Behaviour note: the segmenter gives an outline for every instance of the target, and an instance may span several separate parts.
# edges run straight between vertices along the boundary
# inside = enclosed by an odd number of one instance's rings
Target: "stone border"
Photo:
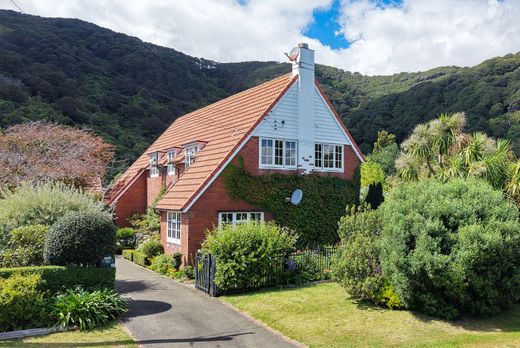
[[[0,341],[5,340],[19,339],[29,337],[39,336],[46,335],[51,333],[67,331],[76,329],[76,327],[67,327],[63,328],[59,327],[52,327],[50,328],[38,328],[6,332],[0,333]]]

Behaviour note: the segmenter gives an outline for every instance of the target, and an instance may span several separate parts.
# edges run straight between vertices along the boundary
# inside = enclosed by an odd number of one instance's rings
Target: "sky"
[[[267,61],[286,61],[284,54],[299,42],[306,42],[316,51],[316,62],[370,75],[391,74],[406,71],[420,71],[445,65],[472,66],[486,59],[520,51],[520,0],[169,0],[105,0],[101,1],[83,0],[14,0],[26,13],[48,17],[64,17],[77,18],[160,45],[173,48],[189,55],[224,62],[235,62],[252,60]],[[0,8],[18,10],[9,0],[0,0]]]

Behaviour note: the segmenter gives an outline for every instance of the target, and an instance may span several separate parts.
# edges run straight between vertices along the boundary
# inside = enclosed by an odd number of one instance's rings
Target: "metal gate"
[[[216,261],[215,257],[211,255],[201,253],[197,252],[195,260],[195,287],[199,290],[203,291],[211,296],[218,296],[218,290],[215,283]]]

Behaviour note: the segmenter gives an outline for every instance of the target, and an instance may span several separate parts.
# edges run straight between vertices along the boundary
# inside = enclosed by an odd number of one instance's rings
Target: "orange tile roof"
[[[196,160],[167,191],[156,207],[160,209],[168,209],[177,210],[184,209],[204,187],[255,127],[271,109],[297,78],[287,74],[224,99],[178,118],[173,123],[128,169],[112,187],[116,192],[109,193],[109,197],[116,197],[140,170],[148,167],[149,163],[148,153],[181,146],[196,139],[207,143],[196,155]]]

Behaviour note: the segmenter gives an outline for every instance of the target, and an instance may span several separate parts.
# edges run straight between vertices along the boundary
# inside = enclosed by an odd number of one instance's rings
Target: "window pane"
[[[317,168],[321,168],[322,166],[322,144],[315,144],[315,167]]]
[[[294,141],[286,141],[285,144],[285,165],[288,166],[296,166],[296,142]]]
[[[273,140],[271,139],[262,139],[261,146],[261,164],[268,165],[272,165],[273,163]]]
[[[334,146],[332,145],[325,145],[324,143],[323,148],[323,167],[326,168],[333,168],[334,164]]]
[[[236,213],[236,217],[235,221],[237,224],[240,223],[247,222],[248,220],[248,213]]]
[[[342,154],[343,147],[341,146],[335,146],[335,168],[340,169],[342,168],[343,156],[343,152]]]
[[[253,212],[255,213],[251,213],[250,220],[257,222],[260,222],[261,220],[261,213],[257,212]]]
[[[283,143],[285,143],[281,140],[275,140],[275,165],[283,165]]]

